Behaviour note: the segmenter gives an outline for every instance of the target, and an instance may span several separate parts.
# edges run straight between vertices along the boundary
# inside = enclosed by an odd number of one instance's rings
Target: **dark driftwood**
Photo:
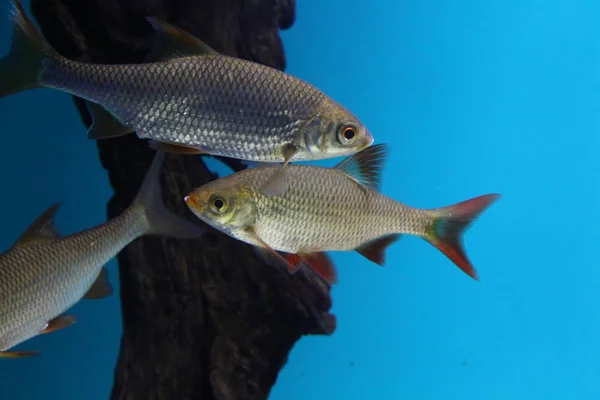
[[[123,326],[120,354],[116,366],[112,399],[266,399],[292,346],[303,334],[325,334],[324,324],[331,324],[329,287],[309,271],[302,271],[292,277],[283,270],[267,265],[246,245],[212,230],[204,240],[184,241],[167,238],[149,237],[137,240],[119,254]],[[60,54],[73,59],[103,63],[141,62],[151,43],[153,32],[144,17],[155,16],[164,19],[198,36],[218,51],[283,69],[286,61],[277,29],[290,27],[294,20],[295,0],[31,0],[32,11],[44,34]],[[153,153],[142,140],[133,135],[98,142],[100,159],[108,174],[115,194],[108,203],[108,218],[123,211],[132,201],[151,162]],[[200,157],[168,156],[163,175],[165,202],[171,210],[194,220],[181,198],[193,188],[215,178],[205,167]],[[85,125],[89,127],[90,119],[79,99],[75,100]],[[233,162],[232,167],[239,168],[241,164]]]

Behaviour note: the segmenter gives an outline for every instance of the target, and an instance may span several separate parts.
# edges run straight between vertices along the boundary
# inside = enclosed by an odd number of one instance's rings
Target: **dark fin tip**
[[[382,142],[381,144],[373,145],[345,159],[337,165],[335,167],[351,177],[362,185],[371,189],[378,191],[380,187],[382,170],[388,151],[388,145]]]

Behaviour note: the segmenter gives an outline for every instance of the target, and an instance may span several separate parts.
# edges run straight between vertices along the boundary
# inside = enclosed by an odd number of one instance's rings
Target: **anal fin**
[[[390,234],[366,243],[356,249],[357,252],[366,258],[375,263],[381,266],[383,266],[385,262],[385,251],[391,244],[395,242],[400,238],[401,234]]]
[[[86,103],[88,110],[92,116],[93,123],[88,130],[87,135],[87,139],[106,139],[118,137],[135,132],[134,128],[125,125],[103,107],[96,103],[87,100]]]
[[[100,273],[88,291],[83,297],[85,299],[99,299],[107,297],[113,294],[113,289],[108,279],[108,272],[106,268],[102,268]]]

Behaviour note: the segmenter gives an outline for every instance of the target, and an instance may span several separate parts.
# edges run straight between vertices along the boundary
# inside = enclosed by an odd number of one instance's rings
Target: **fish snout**
[[[363,148],[366,148],[370,146],[374,143],[374,137],[369,131],[365,129],[365,133],[364,133],[362,142]]]
[[[211,194],[201,189],[196,189],[184,197],[184,201],[187,206],[196,216],[200,217],[204,212],[208,204],[208,200],[210,195]]]
[[[184,201],[188,207],[194,209],[198,207],[198,198],[192,193],[184,197]]]

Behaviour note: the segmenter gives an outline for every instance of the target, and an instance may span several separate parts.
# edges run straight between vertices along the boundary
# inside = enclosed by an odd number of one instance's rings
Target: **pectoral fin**
[[[261,189],[262,193],[268,196],[280,196],[284,194],[287,189],[288,185],[288,181],[286,172],[287,170],[287,164],[283,164],[280,168],[276,170],[263,186]]]
[[[253,227],[247,227],[245,230],[247,234],[253,237],[257,242],[261,244],[263,252],[267,254],[274,259],[284,263],[290,271],[293,270],[295,271],[297,269],[297,265],[293,265],[289,260],[277,251],[271,247],[258,236]]]
[[[27,357],[36,356],[40,354],[40,351],[0,351],[0,358],[23,358]]]
[[[273,173],[273,174],[263,186],[262,191],[265,195],[272,196],[281,196],[287,189],[288,185],[287,168],[293,157],[297,153],[298,149],[295,145],[288,144],[283,147],[282,151],[284,158],[284,162],[282,166]]]

